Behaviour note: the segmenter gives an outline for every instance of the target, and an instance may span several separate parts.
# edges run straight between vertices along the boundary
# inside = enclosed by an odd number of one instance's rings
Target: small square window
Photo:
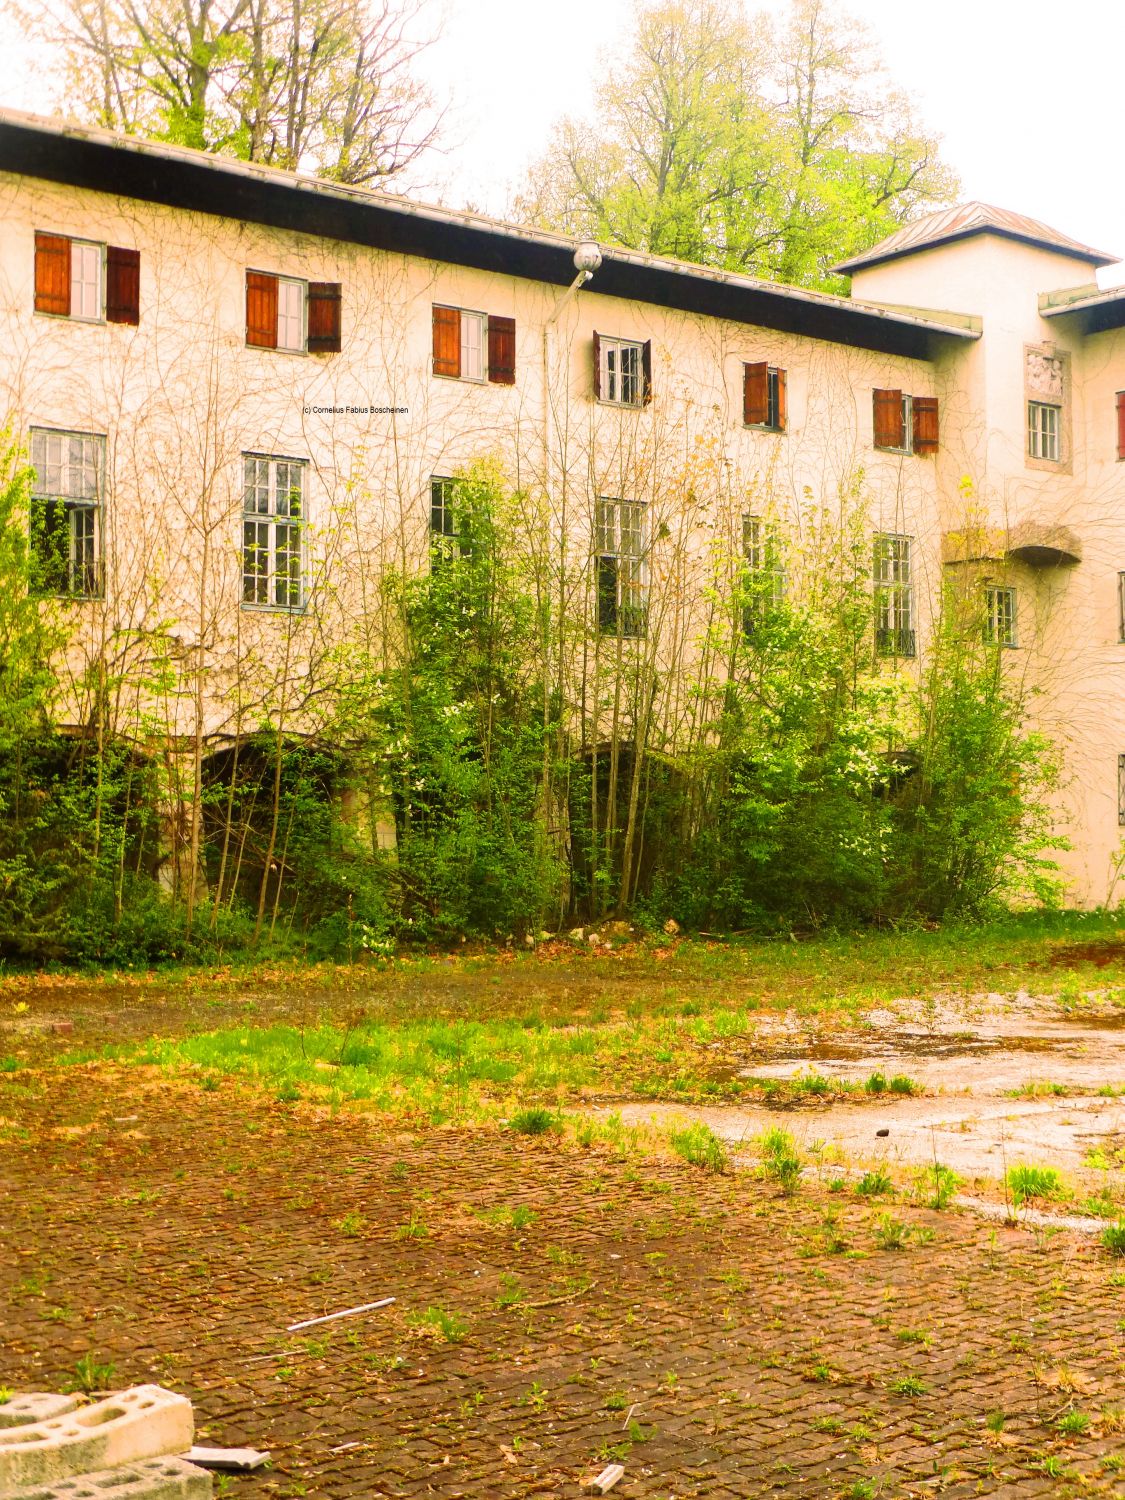
[[[1061,407],[1043,402],[1028,401],[1028,454],[1031,458],[1056,462],[1060,461],[1060,425]]]
[[[1017,644],[1017,604],[1015,588],[987,586],[985,592],[985,615],[984,630],[986,642],[1014,648]]]
[[[624,406],[640,406],[644,404],[645,394],[644,343],[602,336],[598,336],[598,399],[606,403]]]

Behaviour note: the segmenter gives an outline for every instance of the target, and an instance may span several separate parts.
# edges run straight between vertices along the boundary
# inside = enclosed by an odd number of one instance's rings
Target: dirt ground
[[[0,1073],[0,1383],[21,1388],[56,1388],[86,1353],[113,1365],[112,1385],[159,1379],[195,1401],[202,1442],[269,1448],[272,1466],[220,1490],[249,1497],[569,1497],[612,1457],[626,1464],[621,1497],[1054,1496],[1125,1492],[1122,1378],[1125,1277],[1090,1237],[990,1226],[971,1214],[892,1205],[911,1233],[904,1249],[881,1249],[874,1234],[883,1206],[804,1184],[793,1198],[744,1172],[715,1177],[661,1158],[624,1159],[490,1128],[425,1130],[273,1102],[226,1079],[210,1090],[145,1069],[98,1065]],[[287,1324],[389,1295],[393,1307],[289,1335]]]

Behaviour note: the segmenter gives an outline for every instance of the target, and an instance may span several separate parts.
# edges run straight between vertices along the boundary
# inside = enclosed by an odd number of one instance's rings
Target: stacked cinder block
[[[191,1449],[194,1427],[191,1403],[185,1398],[154,1385],[138,1386],[90,1405],[80,1406],[75,1398],[49,1395],[17,1395],[0,1407],[0,1500],[156,1500],[210,1500],[211,1475],[178,1457]]]

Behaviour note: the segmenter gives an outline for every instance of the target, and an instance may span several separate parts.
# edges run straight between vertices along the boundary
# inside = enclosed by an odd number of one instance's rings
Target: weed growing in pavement
[[[1076,1409],[1067,1412],[1057,1419],[1056,1426],[1059,1432],[1071,1436],[1083,1436],[1088,1430],[1091,1423],[1091,1417],[1086,1413]]]
[[[684,1129],[671,1131],[669,1139],[673,1150],[686,1161],[706,1171],[720,1173],[725,1172],[728,1162],[728,1155],[726,1146],[705,1123],[698,1122]]]
[[[875,1071],[868,1077],[863,1086],[866,1092],[873,1095],[880,1095],[886,1092],[889,1086],[887,1076],[881,1071]]]
[[[356,1211],[348,1211],[338,1223],[337,1227],[341,1233],[348,1237],[358,1237],[363,1231],[366,1226],[366,1220],[362,1214]]]
[[[1125,1256],[1125,1218],[1112,1225],[1107,1226],[1100,1235],[1100,1241],[1104,1249],[1113,1256]],[[1114,1284],[1121,1285],[1125,1284],[1125,1278],[1119,1273],[1110,1279]]]
[[[605,1399],[603,1404],[605,1409],[609,1411],[624,1411],[629,1404],[628,1399],[625,1393],[621,1391],[610,1392]]]
[[[900,1328],[896,1332],[896,1337],[901,1343],[915,1344],[928,1349],[932,1342],[932,1334],[926,1329]]]
[[[823,1240],[823,1246],[826,1253],[832,1255],[845,1253],[849,1247],[849,1243],[839,1226],[839,1215],[837,1210],[826,1210],[822,1215],[820,1228]]]
[[[469,1324],[456,1314],[438,1306],[428,1306],[424,1312],[409,1314],[407,1320],[409,1326],[435,1337],[440,1337],[449,1343],[458,1343],[464,1339],[468,1331]]]
[[[907,1096],[911,1096],[919,1092],[917,1083],[908,1076],[899,1074],[892,1076],[889,1082],[890,1093]]]
[[[395,1238],[402,1240],[412,1239],[423,1240],[429,1238],[431,1232],[424,1220],[417,1212],[413,1211],[408,1221],[404,1224],[398,1226],[395,1231]]]
[[[876,1197],[894,1193],[894,1186],[890,1174],[883,1168],[878,1168],[864,1174],[857,1183],[855,1190],[858,1195],[866,1197]]]
[[[513,1114],[508,1122],[508,1128],[515,1133],[534,1136],[560,1131],[562,1123],[559,1112],[540,1107],[528,1107]]]
[[[523,1300],[524,1292],[518,1277],[511,1273],[502,1273],[499,1279],[500,1285],[496,1301],[497,1308],[504,1309],[517,1305]]]
[[[1006,1179],[1016,1207],[1032,1201],[1054,1199],[1063,1195],[1063,1185],[1059,1172],[1054,1168],[1023,1164],[1017,1164],[1007,1170]]]
[[[847,1500],[876,1500],[877,1492],[874,1481],[867,1479],[858,1479],[851,1484],[846,1492]]]
[[[948,1207],[962,1181],[959,1175],[949,1167],[937,1161],[918,1172],[915,1182],[915,1195],[931,1208],[943,1210]]]
[[[788,1132],[775,1127],[767,1131],[759,1138],[757,1145],[763,1156],[762,1170],[766,1176],[777,1182],[787,1194],[794,1193],[801,1179],[802,1161],[792,1137]]]
[[[911,1374],[888,1383],[887,1388],[892,1393],[909,1396],[921,1396],[927,1394],[929,1390],[928,1385],[918,1376]]]
[[[901,1219],[887,1212],[880,1214],[874,1225],[873,1234],[879,1248],[890,1251],[903,1249],[908,1233],[908,1225]]]
[[[100,1363],[93,1351],[87,1351],[75,1364],[73,1377],[62,1384],[63,1392],[78,1392],[89,1394],[108,1388],[116,1368],[113,1362]]]

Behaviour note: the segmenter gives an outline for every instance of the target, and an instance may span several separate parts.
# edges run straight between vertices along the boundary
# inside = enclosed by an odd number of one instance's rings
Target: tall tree
[[[566,117],[558,124],[545,156],[532,166],[516,205],[517,214],[538,224],[656,253],[808,286],[835,286],[831,264],[872,244],[918,212],[951,200],[958,188],[956,176],[940,161],[937,143],[919,126],[907,97],[891,86],[865,27],[820,0],[792,0],[787,22],[779,27],[766,13],[749,19],[738,0],[637,0],[631,50],[607,69],[593,111],[600,128]]]
[[[402,172],[436,141],[441,119],[428,90],[412,71],[416,57],[432,39],[418,33],[427,0],[147,0],[29,0],[28,19],[45,39],[64,48],[68,108],[79,117],[111,128],[290,169],[299,167],[346,183],[384,182]]]

